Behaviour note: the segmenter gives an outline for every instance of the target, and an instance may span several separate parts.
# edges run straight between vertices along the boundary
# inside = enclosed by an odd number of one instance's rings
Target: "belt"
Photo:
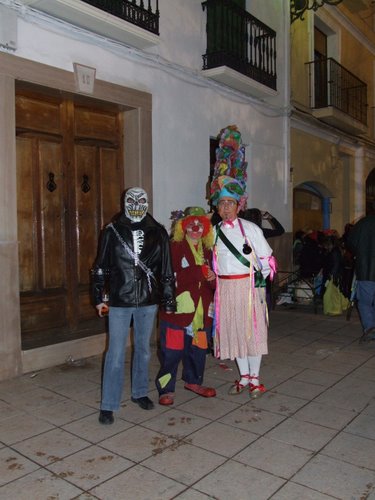
[[[219,275],[217,276],[221,279],[230,279],[228,280],[235,279],[240,279],[247,278],[251,275],[249,274],[241,274],[239,275]]]

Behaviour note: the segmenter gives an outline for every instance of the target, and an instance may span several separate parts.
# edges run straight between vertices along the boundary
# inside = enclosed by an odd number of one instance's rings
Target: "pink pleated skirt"
[[[217,354],[220,359],[229,359],[233,360],[237,357],[255,356],[259,355],[268,354],[268,318],[265,288],[257,288],[251,289],[249,277],[240,279],[219,279],[219,286],[217,291],[219,303],[218,309],[219,317],[216,323],[215,341],[217,349]],[[252,293],[252,306],[250,312],[250,293]]]

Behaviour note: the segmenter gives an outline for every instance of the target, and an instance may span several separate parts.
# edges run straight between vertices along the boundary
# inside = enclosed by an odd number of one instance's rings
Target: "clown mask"
[[[148,196],[144,189],[137,187],[131,188],[126,192],[125,197],[124,210],[126,217],[130,219],[132,223],[140,222],[146,215],[148,208]]]
[[[190,240],[198,241],[202,236],[204,231],[204,226],[202,222],[199,218],[195,217],[189,217],[187,223],[185,227],[186,235]]]

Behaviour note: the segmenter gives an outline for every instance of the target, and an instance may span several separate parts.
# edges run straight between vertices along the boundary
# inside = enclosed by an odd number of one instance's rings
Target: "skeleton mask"
[[[124,209],[126,217],[128,217],[133,223],[141,221],[145,216],[147,212],[148,208],[148,195],[142,188],[136,187],[135,188],[131,188],[126,192],[125,197]]]

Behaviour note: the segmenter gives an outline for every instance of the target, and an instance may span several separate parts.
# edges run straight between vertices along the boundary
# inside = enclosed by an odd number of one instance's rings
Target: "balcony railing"
[[[362,81],[332,58],[329,58],[308,63],[310,88],[309,89],[310,107],[314,109],[333,107],[337,109],[365,125],[367,125],[367,85]]]
[[[202,3],[203,10],[207,9],[207,50],[203,58],[203,70],[226,66],[276,91],[276,32],[257,19],[245,10],[239,7],[231,0],[208,0]]]
[[[159,15],[158,0],[147,0],[147,2],[143,0],[81,0],[86,3],[110,14],[133,24],[154,34],[159,35]]]

